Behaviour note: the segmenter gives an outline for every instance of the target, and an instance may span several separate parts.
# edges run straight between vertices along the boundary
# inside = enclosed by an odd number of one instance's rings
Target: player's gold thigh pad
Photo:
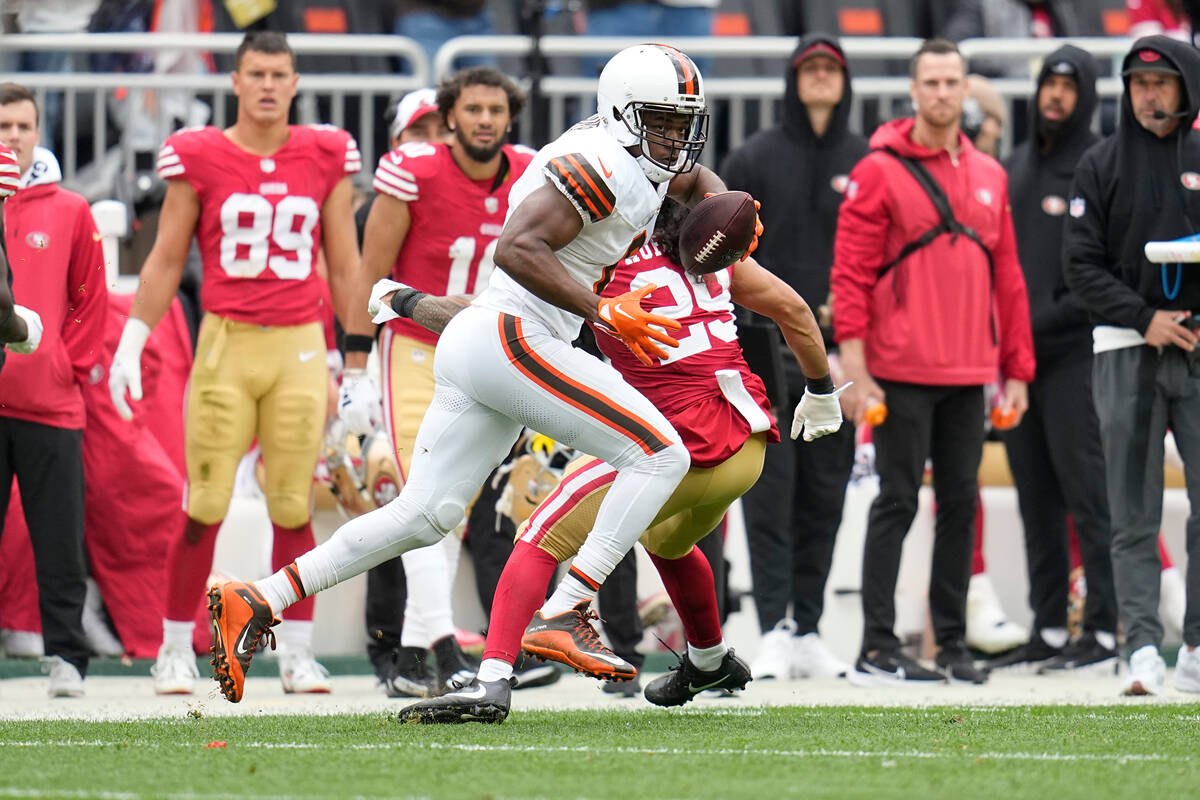
[[[741,496],[757,481],[762,469],[766,446],[765,435],[760,433],[750,437],[737,452],[715,467],[689,470],[656,519],[652,527],[638,539],[648,551],[663,558],[675,559],[686,555],[692,546],[716,527],[732,503]]]
[[[390,420],[389,424],[402,473],[407,476],[410,467],[414,442],[422,420],[433,398],[435,383],[433,372],[434,346],[402,336],[396,335],[391,338],[389,373]]]
[[[186,403],[185,432],[185,452],[188,482],[187,514],[203,524],[214,524],[224,519],[232,492],[237,465],[253,440],[257,411],[250,370],[253,362],[242,350],[241,325],[208,313],[202,322],[197,343],[197,355],[190,375]]]
[[[309,520],[313,474],[322,444],[325,420],[327,372],[324,360],[324,339],[319,322],[304,325],[271,328],[263,333],[261,357],[278,362],[278,370],[273,383],[258,401],[258,436],[263,458],[265,499],[272,522],[284,528],[298,528]],[[321,357],[307,356],[314,351]]]

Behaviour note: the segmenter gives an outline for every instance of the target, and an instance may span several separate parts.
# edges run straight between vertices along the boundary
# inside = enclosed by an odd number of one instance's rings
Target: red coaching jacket
[[[3,208],[9,264],[14,276],[14,289],[17,302],[38,312],[45,330],[39,348],[32,354],[9,353],[0,382],[0,415],[66,429],[84,429],[86,416],[80,385],[106,378],[102,361],[107,303],[107,286],[101,243],[86,199],[53,183],[33,183],[9,198]]]
[[[939,223],[939,216],[927,194],[899,160],[885,152],[871,152],[851,172],[839,215],[831,280],[835,340],[863,339],[867,369],[874,378],[927,385],[973,385],[993,382],[999,368],[1004,377],[1030,382],[1036,371],[1026,289],[1016,250],[1004,168],[979,151],[960,132],[958,157],[924,148],[911,140],[912,118],[885,123],[869,140],[873,151],[888,147],[903,156],[919,160],[943,189],[958,221],[976,231],[993,256],[994,275],[983,250],[965,235],[944,234],[909,255],[881,276],[881,271],[905,246]]]

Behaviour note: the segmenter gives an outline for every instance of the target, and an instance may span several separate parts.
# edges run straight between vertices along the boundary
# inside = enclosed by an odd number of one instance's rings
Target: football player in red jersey
[[[597,335],[597,344],[621,374],[663,412],[689,450],[692,466],[641,538],[683,622],[689,647],[679,668],[647,685],[644,696],[655,705],[683,705],[705,688],[742,689],[750,678],[749,668],[724,644],[711,568],[695,543],[717,526],[731,503],[752,486],[761,472],[767,441],[780,441],[762,381],[750,371],[742,355],[733,316],[733,302],[774,319],[806,375],[827,367],[821,334],[809,308],[795,291],[749,258],[729,268],[698,277],[679,266],[678,231],[686,210],[669,200],[663,206],[652,241],[619,264],[601,296],[615,296],[652,284],[657,287],[647,298],[648,308],[680,322],[679,343],[657,367],[646,366],[616,339]],[[616,469],[590,455],[572,462],[559,485],[518,529],[517,542],[496,589],[480,681],[492,670],[508,673],[522,647],[594,675],[586,654],[541,651],[535,629],[546,586],[558,564],[575,555],[593,526],[599,504],[616,477]],[[502,721],[509,708],[482,708],[464,692],[418,702],[399,712],[402,718],[429,722]],[[828,394],[835,401],[813,404],[807,399],[798,406],[791,430],[793,439],[804,432],[806,440],[837,430],[841,421],[835,391]],[[440,324],[425,306],[438,308],[441,318],[454,311],[448,298],[421,299],[413,317],[427,324]]]
[[[283,566],[314,545],[309,514],[312,477],[322,442],[327,387],[322,282],[314,267],[318,249],[325,247],[334,306],[339,312],[349,304],[359,263],[352,216],[350,175],[361,171],[361,158],[353,137],[336,127],[288,125],[288,113],[298,85],[294,57],[283,33],[248,32],[237,52],[232,84],[239,103],[236,123],[228,129],[183,129],[167,138],[156,166],[168,185],[154,246],[141,270],[139,289],[112,363],[109,385],[114,404],[126,419],[131,415],[126,396],[141,399],[141,352],[152,328],[162,318],[177,290],[191,240],[196,236],[203,261],[204,310],[186,404],[187,522],[169,552],[164,640],[154,672],[157,692],[190,693],[197,675],[191,649],[193,621],[210,567],[217,532],[228,509],[237,465],[256,436],[263,453],[265,497],[274,532],[273,564]],[[310,654],[312,604],[304,604],[281,633],[281,677],[286,691],[329,691],[327,676]]]
[[[433,95],[415,95],[423,104],[404,112],[416,121],[431,107],[452,133],[447,141],[408,138],[379,160],[374,181],[376,192],[364,229],[361,301],[354,304],[349,329],[341,415],[353,433],[371,431],[380,400],[364,368],[374,338],[366,301],[376,280],[387,277],[435,295],[482,292],[493,268],[492,253],[508,209],[509,191],[533,157],[534,151],[505,142],[513,119],[521,112],[526,98],[509,78],[492,67],[464,69],[444,79]],[[402,478],[408,475],[416,432],[434,394],[433,361],[437,335],[404,318],[388,321],[380,341],[384,421],[396,451]],[[455,641],[451,602],[451,576],[446,550],[439,546],[405,552],[402,569],[409,585],[402,629],[402,646],[433,650],[437,657],[438,689],[448,688],[449,679],[469,680],[474,670]],[[394,593],[400,567],[393,559],[368,572],[368,611],[388,607],[379,594]],[[384,682],[389,695],[425,696],[424,668],[410,662],[408,671]],[[371,634],[383,627],[381,619],[367,619]]]

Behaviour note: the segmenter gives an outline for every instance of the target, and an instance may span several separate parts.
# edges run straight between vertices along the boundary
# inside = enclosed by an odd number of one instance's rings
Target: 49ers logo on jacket
[[[43,232],[36,231],[28,233],[25,238],[26,244],[32,248],[38,250],[44,250],[49,246],[50,240],[49,235]]]
[[[1189,171],[1181,174],[1180,178],[1183,186],[1189,190],[1194,191],[1200,191],[1200,173]]]
[[[849,180],[848,176],[844,174],[840,174],[832,177],[830,184],[834,191],[840,194],[845,194]]]
[[[992,192],[986,188],[979,188],[975,194],[976,199],[983,205],[987,206],[991,206],[994,199]]]
[[[1056,195],[1048,195],[1043,198],[1041,205],[1042,209],[1047,215],[1054,216],[1060,216],[1067,212],[1067,203],[1065,199]]]

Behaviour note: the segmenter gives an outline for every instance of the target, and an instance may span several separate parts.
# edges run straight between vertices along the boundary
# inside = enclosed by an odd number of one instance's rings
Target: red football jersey
[[[342,178],[361,171],[361,156],[354,138],[333,126],[290,126],[289,140],[269,158],[251,154],[230,141],[222,130],[212,127],[184,129],[171,134],[160,151],[156,168],[163,179],[188,180],[200,199],[201,209],[196,235],[203,263],[202,308],[233,320],[265,325],[296,325],[322,319],[324,297],[314,265],[321,242],[320,213],[325,199]]]
[[[630,384],[647,397],[671,421],[691,454],[693,467],[715,467],[739,449],[754,429],[750,420],[736,408],[718,383],[717,371],[736,370],[752,404],[765,413],[769,426],[768,441],[780,441],[763,382],[749,370],[738,342],[731,295],[732,268],[725,268],[698,281],[661,253],[653,240],[618,265],[601,296],[613,297],[652,283],[658,287],[643,300],[643,307],[681,322],[682,328],[670,334],[679,341],[679,348],[667,348],[668,358],[653,367],[644,366],[620,340],[597,330],[596,337],[599,347]],[[761,419],[751,408],[751,415]]]
[[[393,268],[392,278],[427,293],[438,295],[482,292],[494,267],[492,257],[508,211],[509,191],[536,153],[522,146],[503,145],[508,166],[498,186],[494,178],[481,181],[469,179],[456,164],[448,145],[409,141],[381,158],[375,174],[374,189],[406,202],[412,221]],[[397,334],[430,344],[436,343],[438,336],[406,318],[388,322]]]

